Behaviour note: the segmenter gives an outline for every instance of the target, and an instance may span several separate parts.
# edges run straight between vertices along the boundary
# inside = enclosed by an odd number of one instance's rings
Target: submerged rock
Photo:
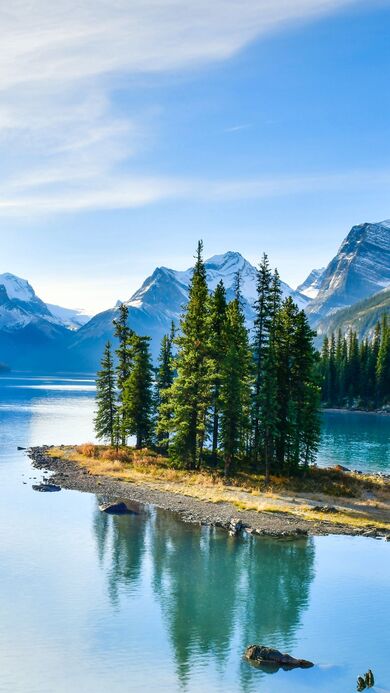
[[[282,653],[275,649],[255,644],[247,647],[245,651],[244,656],[250,663],[261,666],[265,665],[268,666],[286,669],[286,670],[296,668],[308,668],[314,666],[312,662],[302,659],[297,659],[285,653]]]
[[[120,515],[125,514],[136,514],[135,511],[130,510],[124,502],[117,502],[115,503],[106,503],[99,505],[99,510],[106,513],[111,514],[116,514]]]
[[[61,488],[59,485],[47,483],[40,483],[42,484],[38,484],[32,485],[33,490],[40,492],[57,492],[61,490]]]

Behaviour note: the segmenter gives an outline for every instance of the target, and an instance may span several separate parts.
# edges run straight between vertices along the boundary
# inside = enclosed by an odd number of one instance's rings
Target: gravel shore
[[[356,529],[347,525],[323,521],[309,521],[287,513],[261,512],[250,510],[238,511],[234,505],[228,502],[216,503],[208,502],[170,491],[154,489],[142,484],[126,482],[109,477],[92,475],[74,461],[52,457],[48,454],[49,446],[33,447],[27,451],[34,467],[51,472],[50,482],[63,488],[96,494],[110,501],[135,501],[142,504],[150,504],[162,509],[172,511],[182,520],[189,523],[211,525],[221,527],[233,533],[237,533],[242,530],[252,534],[271,536],[281,538],[297,537],[307,535],[321,535],[336,534],[361,535],[377,538],[386,536],[384,532],[376,530]]]

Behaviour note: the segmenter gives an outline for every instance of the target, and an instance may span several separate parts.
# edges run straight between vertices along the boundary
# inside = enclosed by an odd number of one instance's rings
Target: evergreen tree
[[[270,295],[270,321],[268,346],[265,355],[263,369],[263,378],[261,390],[260,405],[260,411],[265,474],[265,483],[268,484],[271,468],[274,460],[277,429],[279,421],[278,406],[277,371],[276,367],[277,355],[277,324],[281,301],[281,285],[278,272],[276,268],[272,277]]]
[[[377,391],[378,400],[380,404],[385,404],[389,401],[390,393],[390,330],[386,316],[384,316],[381,325],[381,340],[378,353],[376,369]]]
[[[166,394],[173,385],[175,372],[173,352],[173,345],[175,334],[175,328],[173,322],[172,325],[170,335],[165,335],[162,340],[158,361],[158,366],[156,370],[156,381],[155,385],[156,389],[156,409],[158,414],[157,431],[157,439],[159,447],[166,451],[169,443],[169,421],[167,423],[163,414],[162,406],[165,399]],[[168,410],[167,415],[169,420],[171,414]]]
[[[253,460],[257,464],[261,455],[262,450],[261,429],[261,415],[262,389],[264,374],[264,365],[267,357],[267,353],[269,342],[269,335],[272,319],[272,307],[271,290],[272,274],[270,269],[267,255],[264,254],[257,272],[257,286],[256,284],[257,298],[254,305],[256,314],[254,325],[253,354],[255,365],[255,378],[253,394],[252,416],[253,422]]]
[[[226,293],[222,279],[210,297],[210,305],[209,309],[210,313],[210,354],[213,364],[212,405],[211,425],[212,447],[212,458],[215,464],[217,458],[217,454],[219,435],[220,409],[220,394],[221,372],[222,365],[225,354],[225,346],[224,335],[226,316]]]
[[[94,421],[96,434],[97,438],[108,442],[113,446],[115,443],[115,421],[117,416],[116,405],[116,398],[115,375],[111,347],[110,341],[106,343],[100,369],[97,374],[96,385],[96,391],[97,411]]]
[[[117,372],[118,405],[119,415],[121,423],[121,444],[126,445],[126,431],[124,407],[124,387],[130,373],[131,361],[131,350],[129,347],[129,341],[133,333],[128,326],[128,308],[126,304],[122,303],[119,307],[119,317],[113,321],[114,329],[114,334],[118,341],[118,346],[116,350],[117,361],[116,374]]]
[[[150,338],[137,335],[133,333],[128,343],[129,350],[131,354],[131,366],[129,374],[124,384],[123,393],[123,420],[125,435],[134,435],[136,439],[136,445],[138,449],[146,446],[151,442],[153,425],[153,369],[149,346]]]
[[[244,445],[249,424],[250,389],[252,360],[245,320],[240,299],[238,278],[236,290],[236,298],[228,304],[226,311],[226,319],[224,323],[224,337],[225,351],[221,366],[220,395],[221,427],[220,434],[224,463],[225,475],[230,475],[234,470],[238,458],[244,450]]]
[[[303,311],[300,311],[289,296],[283,303],[277,317],[276,351],[278,417],[276,440],[276,461],[279,469],[295,474],[301,466],[305,467],[314,460],[318,444],[319,428],[318,412],[320,390],[317,384],[315,372],[315,351],[313,345],[313,335]]]
[[[167,399],[163,406],[163,413],[167,421],[170,413],[169,425],[172,432],[170,447],[170,454],[178,461],[191,469],[201,466],[208,422],[208,415],[212,397],[213,363],[210,354],[210,325],[208,309],[209,305],[206,273],[202,256],[203,244],[199,241],[197,250],[196,261],[189,289],[189,300],[181,320],[179,337],[175,340],[178,351],[175,361],[177,375],[172,386],[167,392]]]

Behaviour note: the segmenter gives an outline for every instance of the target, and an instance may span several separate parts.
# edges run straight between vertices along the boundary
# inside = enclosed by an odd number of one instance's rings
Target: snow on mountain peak
[[[0,274],[0,285],[4,286],[10,300],[16,300],[28,303],[36,298],[35,292],[27,280],[18,277],[10,273]]]

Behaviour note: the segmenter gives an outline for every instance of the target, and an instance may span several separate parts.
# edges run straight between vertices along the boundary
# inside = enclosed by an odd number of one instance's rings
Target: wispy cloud
[[[305,174],[285,176],[275,176],[238,180],[215,180],[134,176],[100,177],[98,183],[86,175],[84,180],[82,174],[71,183],[62,184],[61,171],[53,171],[50,181],[44,180],[44,174],[37,178],[25,179],[4,192],[0,199],[0,216],[29,216],[95,210],[128,209],[150,205],[161,201],[178,200],[203,201],[225,201],[252,200],[326,192],[336,192],[340,190],[357,193],[361,191],[387,189],[390,184],[390,169],[377,171],[369,170],[359,170],[322,174]]]
[[[134,110],[125,114],[116,111],[112,96],[113,87],[123,78],[190,68],[229,58],[257,37],[293,22],[301,22],[358,2],[353,0],[246,0],[169,0],[81,0],[14,0],[0,8],[0,169],[2,184],[0,209],[2,213],[37,213],[145,204],[172,196],[186,194],[188,183],[151,177],[146,179],[122,174],[123,165],[128,171],[132,160],[153,137],[153,116]],[[214,184],[215,195],[227,185]],[[248,126],[236,125],[226,131],[233,132]]]
[[[244,130],[246,130],[252,127],[252,125],[248,123],[249,124],[245,124],[237,125],[225,128],[224,132],[225,131],[227,133],[232,133]]]

